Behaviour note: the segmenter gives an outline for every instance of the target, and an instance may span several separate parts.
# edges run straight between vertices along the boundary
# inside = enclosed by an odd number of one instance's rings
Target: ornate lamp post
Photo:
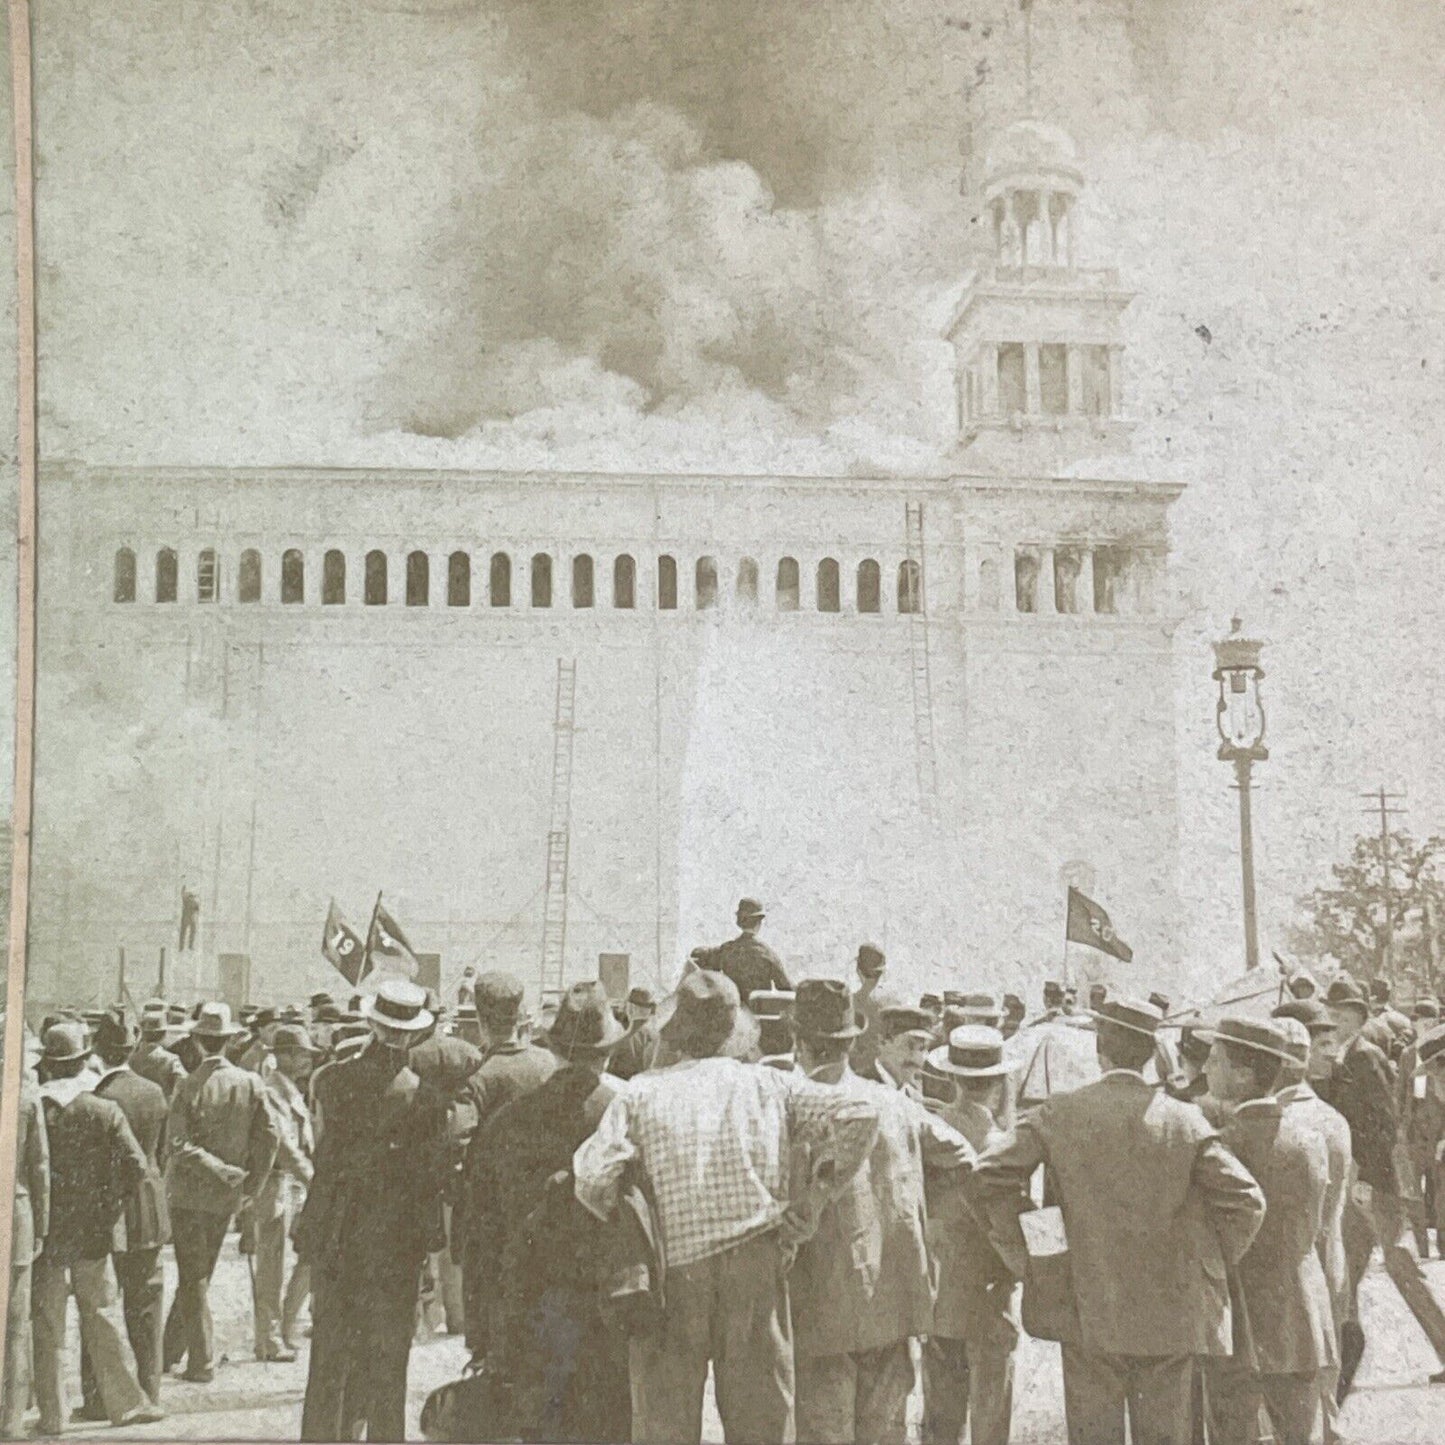
[[[1235,616],[1231,623],[1231,636],[1213,644],[1216,664],[1213,676],[1219,685],[1216,719],[1221,741],[1217,757],[1234,764],[1239,794],[1241,859],[1247,969],[1255,969],[1259,962],[1253,857],[1251,799],[1251,772],[1254,762],[1268,759],[1268,749],[1264,746],[1265,718],[1258,687],[1264,673],[1259,663],[1263,642],[1241,636],[1242,620]]]

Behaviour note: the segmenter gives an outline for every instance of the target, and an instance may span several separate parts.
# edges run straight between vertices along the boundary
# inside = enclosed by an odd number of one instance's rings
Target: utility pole
[[[1382,785],[1377,790],[1360,795],[1372,804],[1365,812],[1379,818],[1381,851],[1383,910],[1382,944],[1380,952],[1381,972],[1393,981],[1393,931],[1394,925],[1390,867],[1390,822],[1392,818],[1402,816],[1406,809],[1394,806],[1395,802],[1405,800],[1405,793],[1389,793]]]

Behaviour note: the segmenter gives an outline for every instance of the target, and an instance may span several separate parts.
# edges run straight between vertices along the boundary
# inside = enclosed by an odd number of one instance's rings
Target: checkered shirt
[[[633,1078],[607,1108],[596,1132],[577,1149],[573,1162],[577,1197],[593,1214],[605,1219],[615,1206],[620,1182],[627,1163],[636,1160],[651,1186],[666,1265],[677,1267],[702,1260],[774,1227],[787,1208],[792,1134],[807,1113],[809,1132],[816,1136],[824,1126],[817,1115],[854,1112],[801,1075],[727,1058],[689,1060]],[[860,1158],[873,1132],[863,1131]]]

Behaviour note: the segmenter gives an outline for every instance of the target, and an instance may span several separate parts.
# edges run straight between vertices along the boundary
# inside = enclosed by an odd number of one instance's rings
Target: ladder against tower
[[[557,659],[551,796],[547,840],[540,984],[540,996],[561,992],[564,985],[570,839],[570,806],[573,757],[576,665],[575,658]]]
[[[926,577],[922,502],[905,503],[906,545],[907,560],[904,587],[901,591],[900,605],[906,604],[909,621],[909,639],[916,770],[920,805],[927,819],[936,820],[938,809],[938,782],[934,730],[925,581]]]

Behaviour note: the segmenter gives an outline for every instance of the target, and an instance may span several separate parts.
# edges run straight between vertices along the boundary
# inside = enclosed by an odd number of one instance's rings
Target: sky
[[[904,474],[948,464],[949,353],[938,336],[978,235],[959,179],[991,132],[1026,109],[1021,16],[1010,0],[174,0],[35,0],[42,452],[94,462],[590,467]],[[1035,0],[1032,109],[1075,135],[1084,160],[1083,259],[1116,266],[1139,295],[1127,318],[1126,390],[1142,471],[1189,485],[1174,514],[1183,907],[1201,959],[1221,970],[1239,953],[1233,793],[1214,751],[1209,645],[1236,609],[1265,638],[1271,760],[1258,771],[1258,861],[1266,943],[1281,947],[1293,902],[1348,845],[1370,787],[1408,791],[1409,826],[1444,833],[1445,508],[1440,499],[1445,359],[1445,89],[1437,82],[1445,13],[1433,0]]]

